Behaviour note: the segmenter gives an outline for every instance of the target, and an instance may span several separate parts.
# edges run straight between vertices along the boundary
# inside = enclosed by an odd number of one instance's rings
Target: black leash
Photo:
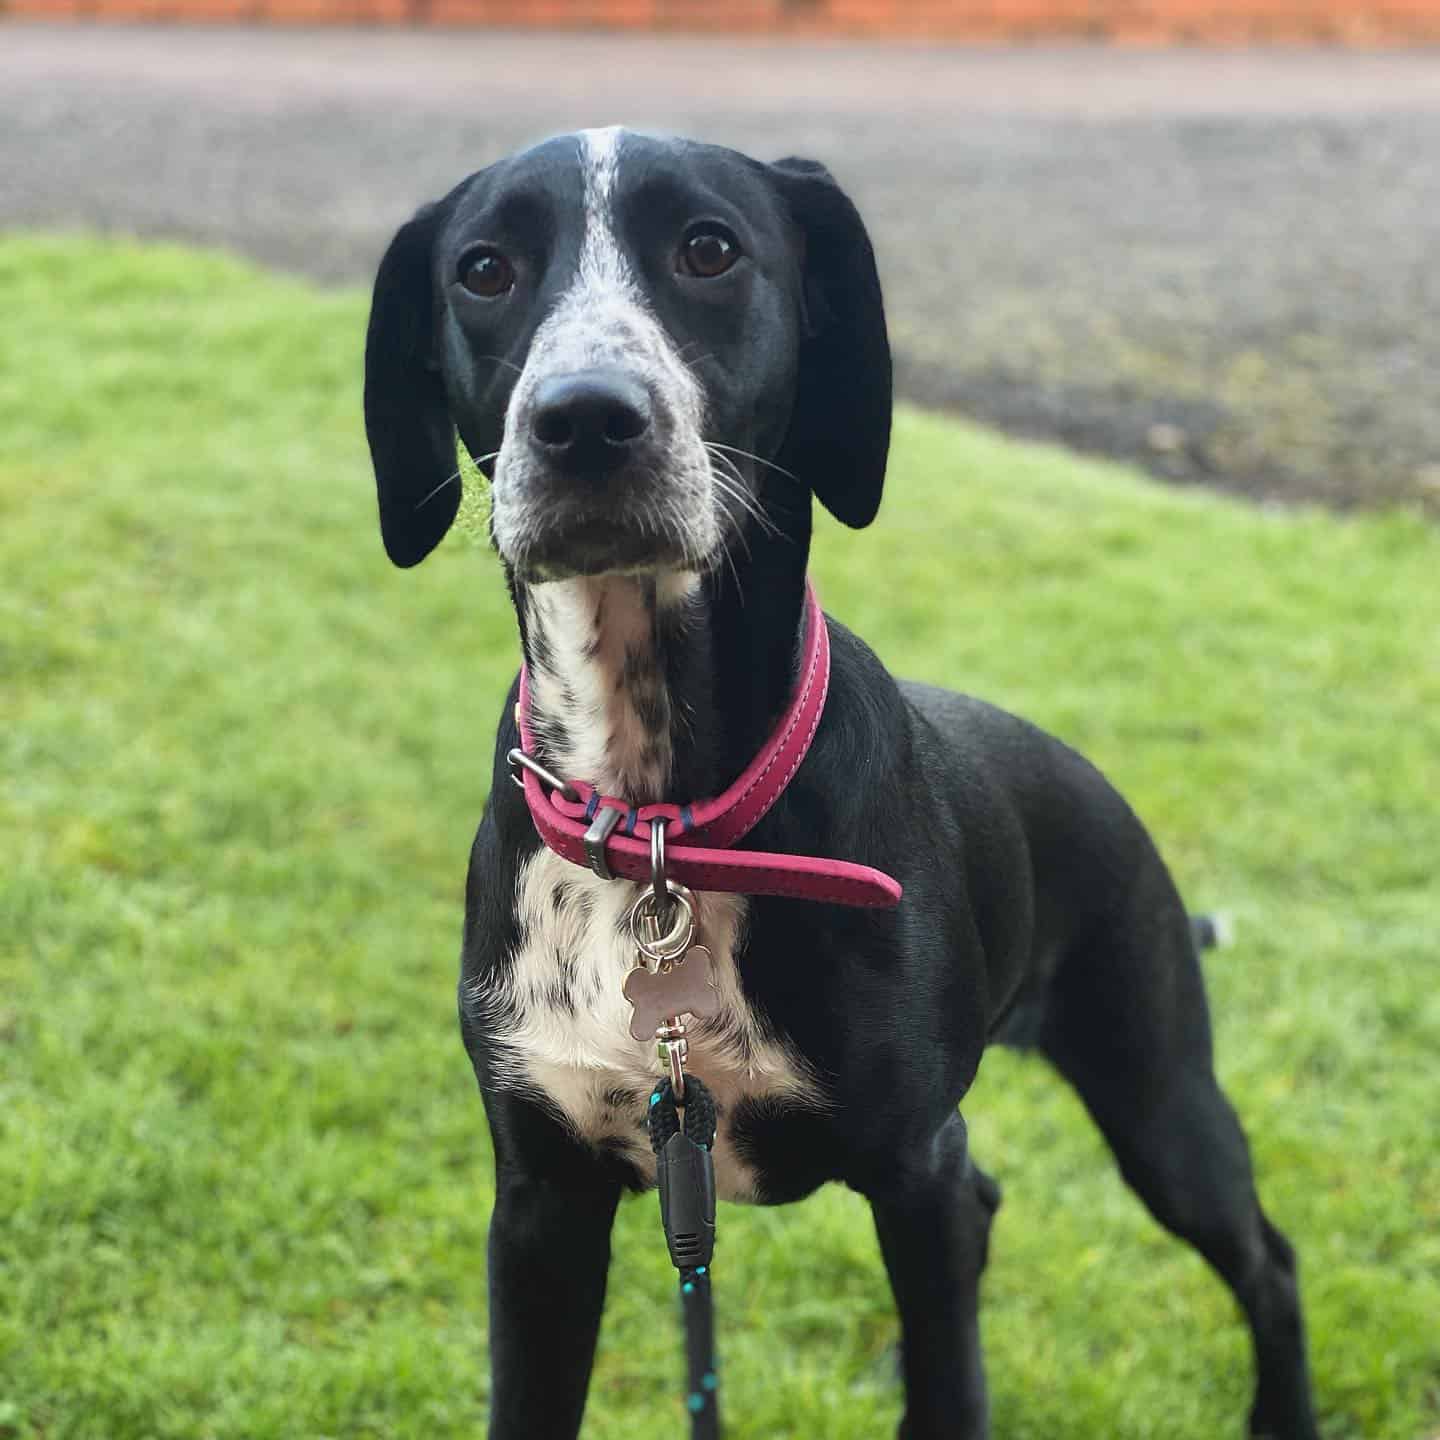
[[[710,1266],[714,1248],[716,1206],[712,1151],[716,1130],[715,1102],[703,1082],[688,1073],[683,1076],[683,1104],[677,1109],[673,1084],[668,1077],[658,1082],[649,1100],[649,1138],[656,1156],[661,1215],[671,1260],[679,1272],[687,1367],[686,1408],[691,1417],[691,1440],[718,1440],[720,1429]]]

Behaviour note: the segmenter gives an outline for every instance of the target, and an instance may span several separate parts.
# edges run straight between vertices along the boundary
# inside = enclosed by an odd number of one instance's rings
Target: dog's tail
[[[1234,937],[1234,928],[1230,918],[1222,913],[1190,915],[1190,921],[1193,941],[1197,951],[1222,948],[1232,944]]]

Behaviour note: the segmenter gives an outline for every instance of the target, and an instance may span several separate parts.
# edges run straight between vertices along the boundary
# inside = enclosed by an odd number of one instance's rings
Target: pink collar
[[[638,881],[650,880],[650,820],[665,819],[666,874],[695,890],[789,897],[861,907],[889,908],[899,904],[902,888],[892,877],[869,866],[819,857],[732,849],[776,803],[807,754],[823,713],[830,675],[829,629],[813,588],[807,580],[805,650],[797,692],[764,746],[733,784],[716,797],[686,805],[659,803],[634,808],[623,800],[598,794],[592,784],[571,781],[572,798],[542,781],[528,764],[522,767],[525,798],[539,837],[556,855],[606,876]],[[523,751],[533,756],[528,672],[522,666],[517,717]]]

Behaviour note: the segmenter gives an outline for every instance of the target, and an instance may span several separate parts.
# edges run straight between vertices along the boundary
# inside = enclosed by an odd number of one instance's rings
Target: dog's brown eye
[[[513,267],[506,257],[493,249],[480,249],[469,253],[462,260],[459,267],[460,282],[468,292],[483,298],[496,298],[510,290],[516,281]]]
[[[680,252],[680,267],[687,273],[698,278],[712,278],[728,271],[740,256],[740,248],[734,237],[726,231],[713,225],[693,230],[685,239]]]

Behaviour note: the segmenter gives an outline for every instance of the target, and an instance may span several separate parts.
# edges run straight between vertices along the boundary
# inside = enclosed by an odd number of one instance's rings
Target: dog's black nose
[[[553,462],[569,471],[609,471],[628,459],[634,444],[650,429],[652,412],[649,394],[642,385],[617,371],[595,369],[546,379],[536,387],[530,429],[535,442]]]

